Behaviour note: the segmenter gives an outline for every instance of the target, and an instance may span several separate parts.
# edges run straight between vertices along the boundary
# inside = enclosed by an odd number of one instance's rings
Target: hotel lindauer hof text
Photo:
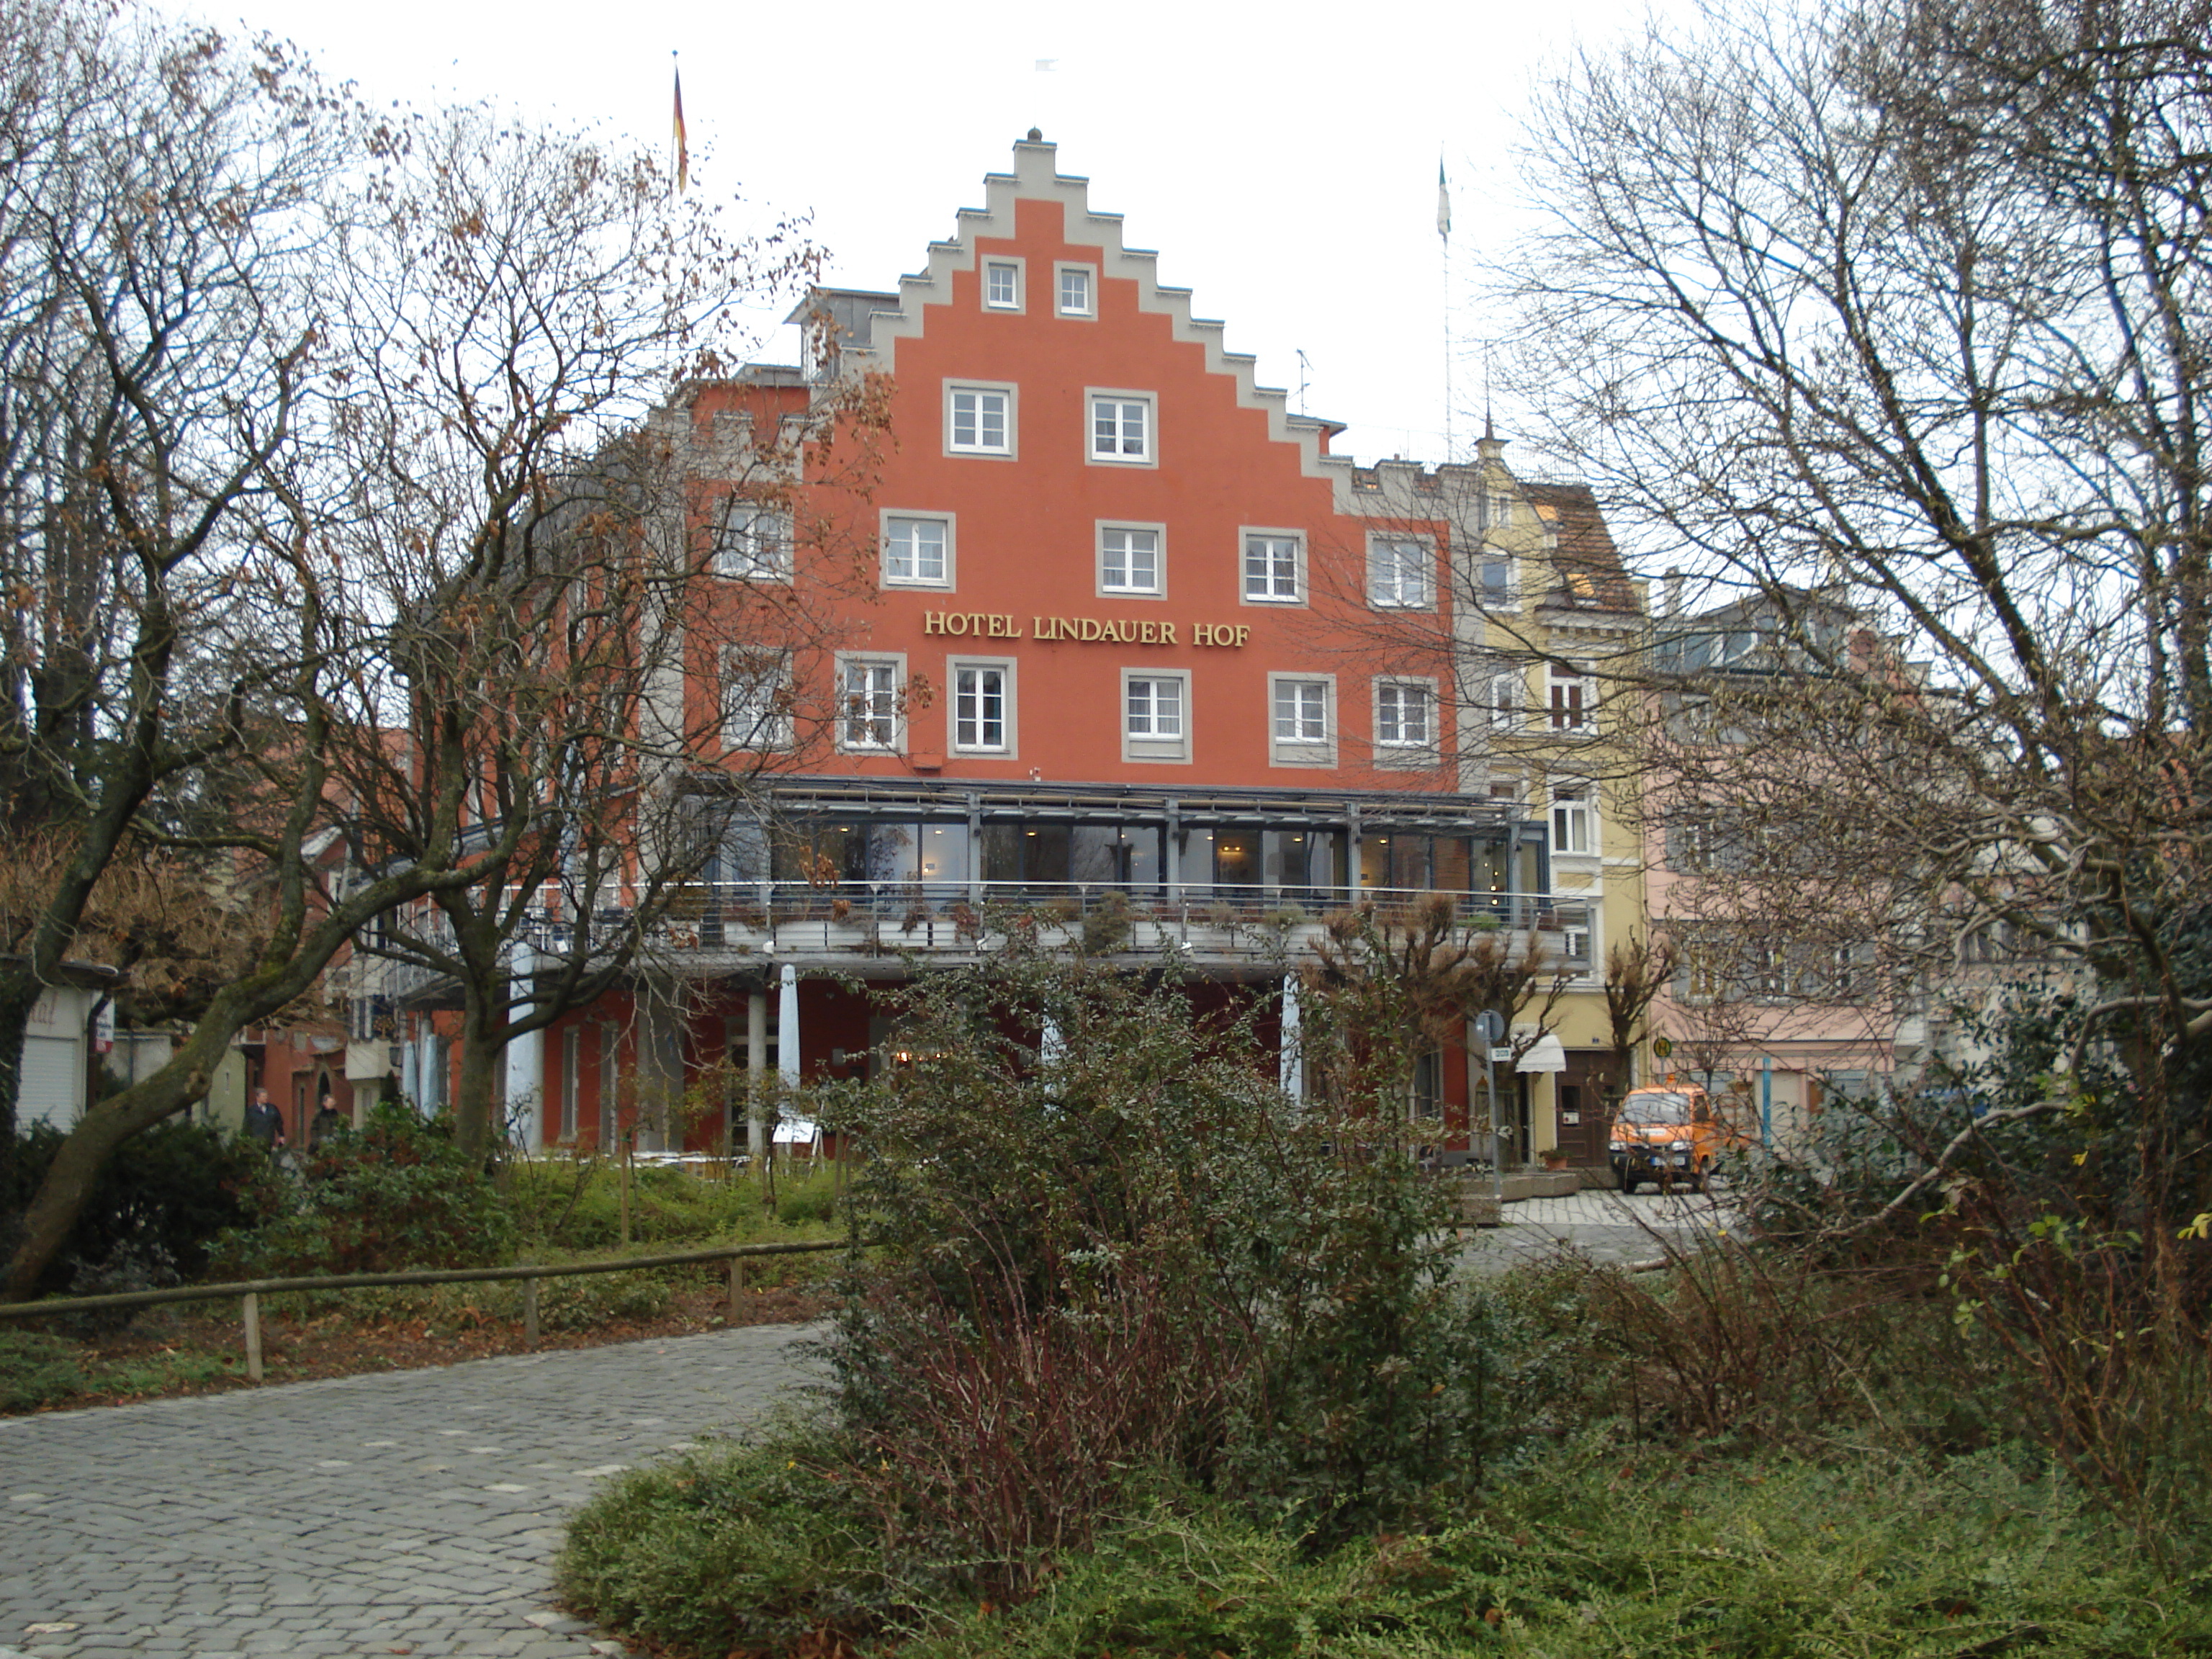
[[[1251,634],[1249,626],[1238,624],[1101,618],[1086,617],[1033,616],[1026,632],[1013,613],[923,612],[923,634],[963,637],[1170,646],[1182,645],[1186,629],[1189,643],[1201,647],[1243,647]]]

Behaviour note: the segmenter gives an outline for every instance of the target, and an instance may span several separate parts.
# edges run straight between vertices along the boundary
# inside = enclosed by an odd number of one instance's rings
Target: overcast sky
[[[982,175],[1009,167],[1012,144],[1034,125],[1058,145],[1060,170],[1089,178],[1093,208],[1122,215],[1130,246],[1157,249],[1162,281],[1193,290],[1195,314],[1225,321],[1229,349],[1256,356],[1261,381],[1293,392],[1293,406],[1351,423],[1340,453],[1439,460],[1445,454],[1445,277],[1435,212],[1439,155],[1452,179],[1453,453],[1465,456],[1482,407],[1480,341],[1492,326],[1474,297],[1474,273],[1516,210],[1513,113],[1548,60],[1635,25],[1642,0],[1551,0],[1544,5],[1467,5],[1401,0],[1345,9],[1131,0],[1114,7],[999,3],[769,5],[498,0],[196,1],[189,15],[283,33],[312,50],[325,72],[380,100],[487,99],[523,117],[582,124],[666,149],[672,50],[680,52],[695,190],[742,196],[752,211],[808,214],[835,284],[884,289],[924,264],[927,243],[952,234],[957,209],[982,203]],[[797,346],[763,316],[764,358],[795,362]]]

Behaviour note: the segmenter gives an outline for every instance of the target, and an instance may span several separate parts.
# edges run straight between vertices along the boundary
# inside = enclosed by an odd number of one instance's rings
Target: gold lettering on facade
[[[924,635],[1018,640],[1028,637],[1041,642],[1071,641],[1177,647],[1181,624],[1166,621],[1032,615],[1027,635],[1012,613],[969,613],[927,611],[921,614]],[[1235,648],[1245,646],[1252,631],[1250,627],[1226,624],[1192,623],[1192,642],[1196,646]]]

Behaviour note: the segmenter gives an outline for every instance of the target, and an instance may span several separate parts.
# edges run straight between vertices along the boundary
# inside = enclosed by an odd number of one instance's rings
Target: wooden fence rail
[[[730,1317],[736,1318],[743,1283],[744,1262],[747,1258],[825,1252],[847,1248],[842,1240],[723,1246],[706,1249],[568,1264],[519,1264],[512,1267],[274,1279],[0,1304],[0,1319],[45,1317],[205,1300],[240,1299],[249,1381],[263,1381],[258,1297],[266,1294],[446,1284],[523,1280],[526,1346],[535,1348],[538,1341],[538,1285],[540,1279],[728,1261]]]

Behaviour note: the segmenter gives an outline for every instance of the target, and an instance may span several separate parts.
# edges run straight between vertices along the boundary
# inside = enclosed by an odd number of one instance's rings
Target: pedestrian
[[[270,1102],[266,1088],[256,1089],[253,1099],[246,1109],[243,1127],[245,1133],[260,1146],[264,1152],[273,1156],[275,1152],[287,1145],[282,1112]]]
[[[334,1097],[326,1091],[321,1097],[320,1104],[309,1126],[307,1145],[311,1154],[319,1150],[333,1138],[338,1130],[345,1126],[345,1121],[335,1108]]]

